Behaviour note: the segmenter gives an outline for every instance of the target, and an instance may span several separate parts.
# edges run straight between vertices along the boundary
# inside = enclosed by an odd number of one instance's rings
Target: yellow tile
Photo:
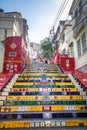
[[[28,86],[29,84],[29,86],[33,85],[33,82],[15,82],[14,86],[15,85],[17,85],[22,86],[20,85]]]
[[[73,85],[73,83],[71,82],[57,82],[54,84],[59,85]]]
[[[51,110],[54,111],[64,111],[65,109],[65,107],[63,106],[51,106]]]

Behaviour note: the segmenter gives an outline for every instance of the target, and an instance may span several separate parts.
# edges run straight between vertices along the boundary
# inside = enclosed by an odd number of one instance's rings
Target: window
[[[75,15],[75,23],[77,21],[78,17],[78,12],[76,8]]]
[[[80,0],[79,5],[79,13],[83,12],[82,11],[82,0]]]
[[[81,38],[82,41],[82,45],[83,53],[87,50],[86,41],[85,33],[84,33]]]
[[[15,52],[9,52],[9,56],[12,57],[16,57],[17,53]]]
[[[78,58],[81,54],[81,47],[80,38],[77,42],[78,54]]]
[[[65,40],[65,34],[63,34],[62,39],[62,44]]]
[[[7,34],[7,29],[5,29],[5,33],[4,36],[6,40]]]
[[[74,56],[74,54],[73,49],[74,51],[73,45],[73,41],[69,46],[68,50],[69,56]]]

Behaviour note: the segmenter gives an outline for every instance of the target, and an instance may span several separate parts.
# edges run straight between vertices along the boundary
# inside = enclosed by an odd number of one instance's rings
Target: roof
[[[16,12],[5,12],[3,13],[7,14],[10,13],[8,14],[16,13],[20,15],[21,15],[21,13],[14,11]]]
[[[73,9],[74,11],[75,3],[77,3],[77,0],[73,0],[71,7],[69,11],[69,15],[72,15]]]

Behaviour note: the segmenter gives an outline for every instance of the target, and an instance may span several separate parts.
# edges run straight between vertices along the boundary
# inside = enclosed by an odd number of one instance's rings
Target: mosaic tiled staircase
[[[23,129],[30,128],[28,129],[38,128],[38,129],[51,127],[50,128],[50,129],[54,128],[59,130],[61,128],[65,129],[70,128],[70,130],[75,128],[76,129],[85,128],[85,130],[86,130],[87,126],[87,94],[85,90],[77,83],[77,85],[74,81],[74,80],[71,75],[62,74],[61,70],[60,69],[57,65],[47,64],[36,64],[34,65],[27,65],[22,74],[18,75],[15,75],[10,82],[3,90],[0,94],[0,129],[11,128],[18,128]]]

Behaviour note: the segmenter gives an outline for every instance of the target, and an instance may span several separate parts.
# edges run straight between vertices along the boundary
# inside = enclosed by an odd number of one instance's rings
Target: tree
[[[50,59],[53,53],[52,44],[49,39],[50,38],[46,38],[44,39],[40,42],[41,44],[40,45],[42,46],[40,46],[43,51],[43,57],[47,57],[45,58]]]

